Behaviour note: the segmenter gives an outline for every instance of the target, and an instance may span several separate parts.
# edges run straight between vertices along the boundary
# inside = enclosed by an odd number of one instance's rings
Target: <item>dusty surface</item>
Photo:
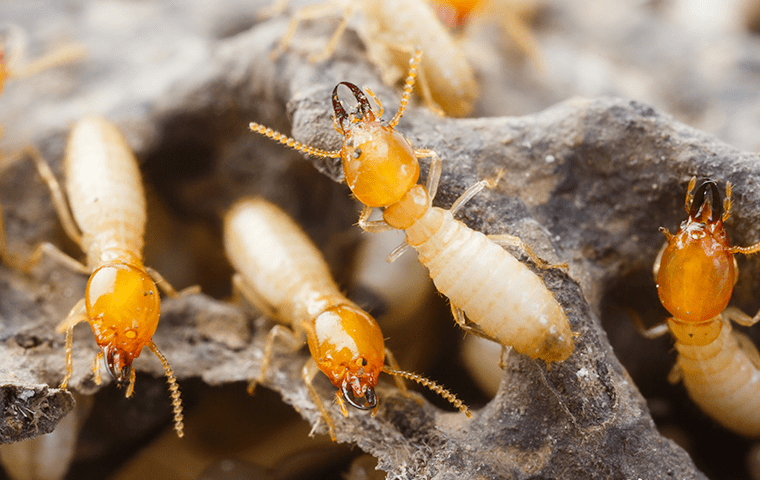
[[[415,105],[408,110],[398,128],[416,146],[435,149],[445,162],[436,206],[448,207],[467,186],[504,168],[506,173],[498,188],[481,194],[463,209],[460,219],[481,232],[518,234],[549,261],[568,261],[570,269],[537,272],[556,295],[578,336],[575,353],[565,362],[549,366],[511,354],[497,396],[491,401],[471,392],[454,355],[441,354],[461,337],[444,306],[426,308],[436,323],[415,317],[387,336],[403,367],[422,369],[437,361],[429,375],[459,391],[476,406],[474,420],[399,395],[388,381],[378,389],[382,405],[375,419],[355,410],[345,419],[329,400],[335,389],[321,376],[317,386],[336,420],[339,441],[352,443],[379,459],[379,467],[395,478],[705,478],[683,449],[657,431],[644,398],[613,352],[600,316],[637,380],[666,377],[668,342],[637,342],[627,319],[613,314],[630,307],[653,321],[662,316],[648,271],[663,239],[657,226],[673,228],[682,220],[685,186],[692,174],[734,183],[735,209],[729,225],[734,242],[744,245],[760,237],[757,155],[743,152],[662,112],[704,127],[709,112],[721,111],[725,122],[710,131],[744,148],[752,148],[752,122],[739,122],[752,107],[725,108],[726,97],[711,92],[742,83],[730,74],[721,86],[697,75],[693,93],[673,79],[670,91],[683,91],[680,104],[660,101],[673,96],[665,89],[656,90],[658,69],[636,90],[614,80],[626,77],[605,52],[602,64],[618,77],[579,68],[576,76],[532,73],[526,64],[500,63],[488,71],[474,58],[484,90],[475,113],[491,118],[442,119]],[[320,148],[338,148],[340,139],[331,127],[330,91],[339,80],[371,85],[384,102],[388,119],[397,107],[398,91],[380,83],[355,33],[349,30],[331,61],[310,65],[303,52],[320,44],[335,25],[329,21],[307,25],[296,38],[293,51],[274,61],[268,55],[287,23],[285,16],[258,21],[256,2],[199,3],[85,2],[31,11],[20,2],[2,4],[1,15],[33,32],[30,57],[66,41],[82,41],[92,54],[80,63],[10,83],[0,99],[4,154],[31,142],[39,146],[57,171],[69,122],[95,110],[119,123],[140,159],[150,193],[146,261],[180,288],[198,282],[206,294],[164,301],[161,323],[154,339],[171,362],[184,389],[192,445],[193,407],[202,408],[208,387],[246,381],[257,368],[269,321],[223,300],[229,293],[229,269],[221,252],[220,215],[239,195],[257,193],[276,201],[303,223],[332,264],[338,280],[382,318],[383,302],[379,294],[352,283],[355,251],[363,237],[353,224],[358,212],[340,178],[339,164],[303,157],[246,131],[249,120],[264,123]],[[0,266],[0,380],[2,441],[15,441],[49,431],[72,406],[71,396],[54,388],[64,374],[63,338],[54,328],[84,292],[85,279],[45,260],[27,276]],[[113,385],[95,386],[90,366],[97,349],[88,327],[77,327],[72,390],[97,396],[92,419],[82,430],[83,457],[107,456],[116,465],[170,421],[160,363],[147,352],[134,364],[139,374],[133,401],[125,401]],[[80,253],[61,233],[46,190],[27,161],[3,167],[0,191],[11,249],[22,254],[41,239],[55,242],[77,257]],[[593,43],[598,31],[584,38],[571,33],[593,19],[551,4],[542,37],[548,67],[558,69]],[[278,353],[265,383],[312,424],[320,419],[299,376],[308,352]],[[611,34],[621,44],[635,30],[664,31],[658,23],[674,13],[650,8]],[[736,300],[752,313],[758,265],[743,261]],[[493,84],[494,69],[523,71],[524,75]],[[674,436],[688,447],[704,441],[677,428]],[[708,463],[708,469],[736,478],[746,474]],[[672,42],[699,51],[686,33]],[[754,40],[745,40],[746,58],[755,59]],[[597,98],[557,102],[579,92]],[[416,365],[410,360],[422,348],[432,349]],[[658,393],[657,400],[675,408],[675,401]],[[695,53],[683,61],[686,66],[702,58]],[[600,94],[626,95],[637,100],[624,100]],[[520,86],[528,93],[512,103]],[[558,50],[563,35],[573,39]],[[249,403],[241,387],[236,398]],[[710,422],[697,414],[689,422]],[[758,98],[747,86],[747,99]],[[590,87],[586,78],[601,79]]]

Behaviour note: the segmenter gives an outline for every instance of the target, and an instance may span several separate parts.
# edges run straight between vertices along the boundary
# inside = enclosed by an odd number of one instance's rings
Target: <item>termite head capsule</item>
[[[378,121],[365,94],[354,84],[347,82],[341,82],[333,89],[332,100],[335,116],[335,123],[344,137],[341,157],[346,181],[353,194],[364,204],[371,207],[380,207],[390,205],[399,201],[412,186],[417,183],[419,176],[419,164],[411,146],[402,135],[389,126],[384,126]],[[340,85],[348,86],[359,104],[349,114],[345,111],[338,96],[338,89]]]
[[[716,183],[710,180],[706,180],[696,188],[691,198],[691,188],[687,198],[688,218],[681,225],[677,233],[672,235],[664,229],[668,242],[659,261],[659,267],[655,266],[658,295],[665,308],[678,320],[690,322],[703,322],[709,320],[722,312],[729,302],[736,277],[735,262],[723,224],[723,207]],[[708,189],[711,199],[706,196]]]
[[[123,384],[130,376],[132,361],[139,355],[143,347],[150,342],[158,324],[160,309],[159,293],[155,284],[148,274],[138,266],[125,263],[112,263],[100,267],[91,275],[86,288],[85,301],[88,318],[99,346],[103,349],[104,359],[107,369],[114,379]]]
[[[377,398],[374,391],[379,375],[383,368],[385,348],[382,333],[375,320],[365,312],[354,305],[342,304],[328,309],[317,317],[313,329],[308,331],[308,342],[311,353],[318,366],[338,389],[337,398],[342,411],[346,414],[343,398],[353,407],[365,410],[371,410],[377,407]],[[364,397],[363,403],[357,399]]]

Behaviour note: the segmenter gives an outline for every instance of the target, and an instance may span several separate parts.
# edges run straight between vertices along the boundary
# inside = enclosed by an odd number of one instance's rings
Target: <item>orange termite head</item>
[[[690,322],[702,322],[712,319],[723,311],[729,302],[736,277],[735,263],[727,235],[723,226],[723,206],[716,183],[711,180],[706,180],[695,189],[689,208],[689,215],[674,236],[666,232],[668,243],[662,254],[656,280],[659,297],[666,309],[677,319]],[[706,196],[708,189],[711,199]]]
[[[86,287],[85,301],[89,323],[104,354],[104,362],[110,375],[119,383],[124,383],[130,378],[132,361],[139,356],[143,347],[150,342],[157,327],[160,311],[160,303],[159,294],[155,284],[148,274],[139,266],[126,263],[111,263],[100,267],[92,273]]]
[[[466,21],[475,8],[480,6],[481,1],[477,0],[432,0],[436,13],[441,21],[450,28],[454,28],[462,26]]]
[[[353,194],[364,204],[371,207],[380,207],[390,205],[400,200],[411,187],[415,185],[419,177],[419,163],[409,142],[399,133],[389,126],[383,125],[377,120],[366,95],[354,84],[347,82],[341,82],[333,89],[332,100],[335,116],[335,122],[344,136],[341,158],[346,181]],[[338,88],[343,85],[350,89],[359,104],[347,114],[338,96]]]
[[[328,308],[316,318],[313,329],[308,329],[308,344],[313,357],[319,367],[339,390],[337,397],[339,402],[344,398],[353,407],[364,410],[371,410],[377,407],[377,398],[374,390],[378,382],[379,373],[383,370],[385,352],[383,336],[375,320],[368,314],[353,304],[342,304]],[[364,402],[358,401],[363,396]]]

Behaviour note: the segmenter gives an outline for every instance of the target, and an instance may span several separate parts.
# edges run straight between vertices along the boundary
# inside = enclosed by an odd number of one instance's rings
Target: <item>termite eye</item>
[[[362,152],[360,148],[356,148],[354,151],[353,156],[355,159],[359,159],[362,154]]]
[[[365,358],[362,358],[361,360],[362,366],[367,366],[368,362]]]

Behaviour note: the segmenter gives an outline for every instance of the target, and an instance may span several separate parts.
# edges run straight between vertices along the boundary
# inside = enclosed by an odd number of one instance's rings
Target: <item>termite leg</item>
[[[150,267],[146,267],[146,271],[160,289],[170,297],[175,298],[193,294],[200,293],[200,287],[197,285],[190,286],[178,292],[174,288],[159,272]]]
[[[392,352],[387,348],[385,348],[385,356],[390,367],[394,370],[399,371],[401,370]],[[408,390],[402,378],[394,375],[393,377],[396,384],[398,388],[404,396],[409,397]]]
[[[741,310],[735,307],[728,307],[724,310],[723,314],[726,319],[731,320],[735,322],[740,325],[748,327],[752,326],[760,320],[760,311],[752,318]]]
[[[306,6],[296,11],[290,21],[287,31],[280,40],[277,47],[270,53],[270,59],[275,60],[287,50],[297,30],[299,24],[303,21],[326,17],[332,14],[335,9],[334,2],[327,1],[319,4]],[[327,55],[331,54],[331,50]],[[328,41],[328,46],[331,44]]]
[[[277,337],[283,338],[289,350],[294,352],[300,349],[304,343],[303,339],[296,336],[292,330],[282,325],[275,325],[268,334],[266,339],[261,361],[261,366],[259,374],[256,378],[251,379],[247,388],[248,393],[252,395],[258,383],[264,380],[273,355],[273,348]]]
[[[453,216],[467,203],[485,188],[489,188],[490,189],[495,188],[503,175],[504,171],[503,168],[497,172],[497,176],[494,178],[481,180],[470,186],[455,200],[450,209]]]
[[[398,246],[390,253],[386,259],[387,263],[392,263],[400,257],[410,249],[410,245],[405,242]]]
[[[500,344],[501,342],[486,334],[480,329],[467,324],[465,314],[463,310],[456,306],[452,303],[450,305],[453,317],[456,323],[464,330],[468,333],[475,335]]]
[[[34,162],[38,172],[47,185],[50,191],[54,206],[58,215],[60,221],[65,231],[70,238],[81,247],[81,234],[71,214],[68,204],[58,181],[47,163],[42,157],[41,153],[34,146],[30,146],[25,149],[25,153],[29,155]]]
[[[545,66],[545,62],[539,45],[534,35],[533,35],[525,21],[521,19],[517,12],[509,8],[504,8],[499,10],[500,14],[499,17],[504,29],[514,42],[533,63],[538,73],[542,74],[546,71]]]
[[[511,246],[521,248],[537,266],[542,269],[563,269],[567,270],[569,267],[566,262],[559,264],[549,264],[535,254],[529,246],[519,237],[507,234],[501,234],[499,235],[487,235],[488,238],[495,243],[503,247]]]
[[[248,302],[266,316],[270,318],[277,318],[277,313],[265,299],[259,295],[257,291],[248,284],[242,274],[237,273],[232,276],[233,297],[242,296]]]
[[[740,332],[734,330],[732,332],[736,341],[737,341],[739,348],[745,353],[756,369],[760,369],[760,351],[759,353],[757,347],[754,343],[748,336]]]
[[[328,426],[330,438],[334,441],[336,441],[334,421],[327,410],[313,385],[313,380],[318,372],[317,364],[311,359],[304,364],[302,371],[302,378],[308,389],[312,398],[312,399]]]
[[[87,266],[76,260],[63,252],[54,245],[48,242],[44,242],[37,245],[31,256],[23,265],[22,271],[28,271],[41,260],[42,256],[46,255],[55,261],[59,264],[72,271],[86,275],[90,275],[91,271]]]
[[[432,206],[432,202],[436,195],[442,169],[441,160],[437,153],[433,150],[427,149],[421,149],[413,151],[417,158],[430,158],[431,160],[426,182],[426,188],[429,198],[430,203]]]
[[[370,221],[368,219],[371,214],[373,207],[367,206],[365,205],[361,213],[358,221],[358,225],[365,231],[372,233],[378,233],[387,231],[391,230],[395,230],[395,228],[387,224],[384,220]]]
[[[85,304],[85,300],[83,297],[70,311],[66,319],[55,329],[59,332],[66,331],[65,344],[66,366],[66,373],[61,383],[59,388],[66,389],[68,382],[73,374],[73,328],[79,323],[87,320]]]
[[[340,22],[338,26],[331,36],[326,45],[320,53],[310,55],[308,59],[310,63],[317,63],[327,59],[333,54],[340,39],[348,26],[348,22],[353,13],[354,3],[349,3],[344,8]],[[333,10],[334,6],[331,2],[327,2],[328,7]],[[326,15],[318,15],[317,18],[321,17]]]
[[[499,361],[499,365],[500,369],[504,370],[506,367],[506,363],[509,356],[513,348],[512,346],[507,346],[503,344],[501,346],[501,351]]]

